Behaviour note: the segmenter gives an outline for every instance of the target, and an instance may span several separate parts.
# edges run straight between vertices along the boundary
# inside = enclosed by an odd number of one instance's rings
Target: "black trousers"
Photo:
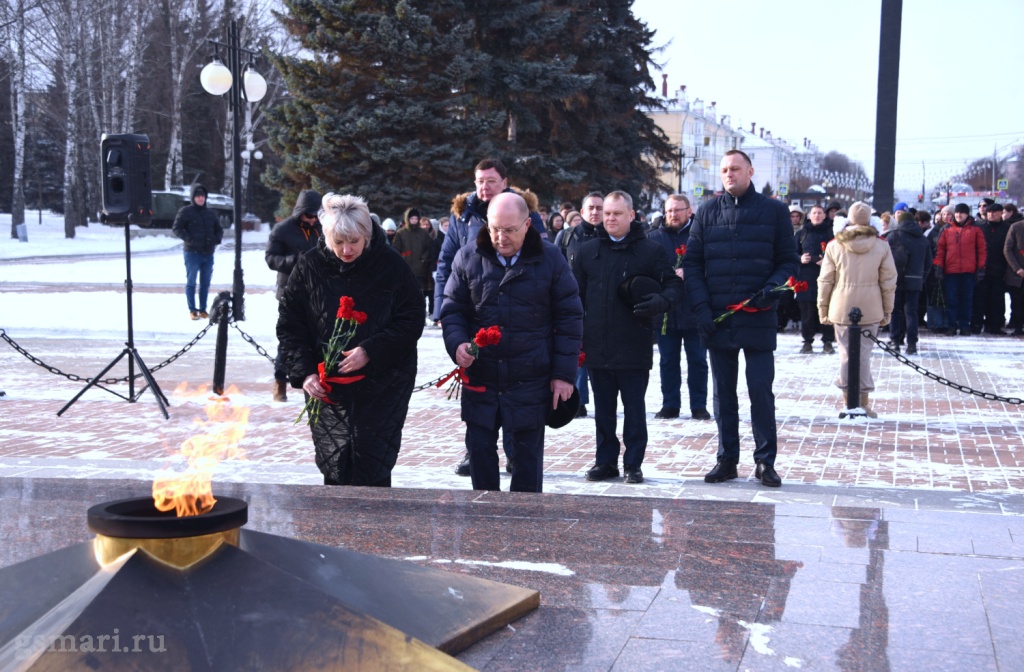
[[[542,492],[543,464],[544,425],[525,430],[509,431],[502,429],[507,456],[513,464],[510,492]],[[470,474],[474,490],[500,490],[500,476],[497,449],[498,434],[501,423],[499,410],[497,426],[490,428],[467,423],[465,440],[470,459]]]
[[[835,335],[833,325],[822,325],[820,322],[816,302],[798,301],[801,323],[801,332],[803,340],[806,344],[812,342],[816,333],[821,333],[823,343],[831,343],[835,341]]]
[[[772,388],[775,374],[773,351],[744,349],[745,371],[747,385],[751,406],[751,423],[755,446],[753,458],[774,466],[777,452],[777,430],[775,414],[775,399]],[[740,349],[709,349],[710,361],[714,385],[714,413],[719,435],[718,458],[738,462],[740,455],[738,377]]]
[[[1005,324],[1005,300],[1006,286],[1001,277],[990,277],[986,276],[975,285],[972,320],[972,329],[976,331],[982,330],[989,333],[1000,332]]]

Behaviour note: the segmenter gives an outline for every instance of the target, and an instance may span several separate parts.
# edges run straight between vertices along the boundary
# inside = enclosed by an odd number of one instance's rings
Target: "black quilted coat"
[[[475,244],[462,248],[455,256],[440,312],[446,349],[454,361],[458,346],[471,340],[479,329],[497,325],[503,331],[500,343],[480,349],[479,357],[467,371],[472,386],[485,386],[485,392],[462,391],[462,419],[466,422],[490,428],[497,426],[497,415],[500,408],[502,428],[512,431],[541,427],[545,424],[552,397],[550,381],[555,378],[575,383],[582,332],[582,308],[576,283],[565,260],[557,248],[543,240],[535,228],[531,228],[526,235],[519,259],[507,272],[498,260],[487,230],[481,229]]]
[[[334,384],[329,398],[334,404],[323,404],[320,419],[312,428],[317,464],[329,483],[360,485],[387,485],[400,448],[401,436],[417,369],[417,342],[424,327],[422,293],[406,262],[387,244],[383,230],[375,225],[370,245],[354,263],[344,265],[326,246],[322,237],[315,248],[302,255],[289,278],[279,306],[277,333],[291,386],[299,388],[307,376],[317,373],[325,344],[333,330],[340,298],[347,295],[355,300],[355,310],[366,312],[368,320],[359,326],[348,348],[363,347],[370,361],[361,372],[367,377],[352,384]]]
[[[743,195],[735,197],[727,193],[702,205],[693,224],[683,264],[686,290],[695,312],[704,319],[725,314],[727,306],[739,303],[764,289],[781,285],[797,272],[799,260],[788,210],[784,203],[759,194],[752,183]],[[720,322],[717,332],[704,344],[708,348],[770,350],[776,349],[778,319],[774,308],[763,312],[738,312]]]
[[[647,238],[640,223],[635,221],[622,241],[612,241],[604,227],[597,228],[597,237],[582,244],[573,267],[585,308],[584,333],[584,349],[586,353],[586,365],[591,369],[651,369],[653,364],[654,324],[661,325],[663,313],[654,318],[641,318],[633,315],[633,306],[620,298],[620,286],[626,279],[636,276],[647,276],[662,286],[661,294],[672,307],[682,301],[683,283],[675,274],[668,253],[659,242]]]

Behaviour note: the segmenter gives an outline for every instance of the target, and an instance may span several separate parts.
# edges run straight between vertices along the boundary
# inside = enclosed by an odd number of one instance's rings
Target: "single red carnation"
[[[349,319],[355,321],[357,325],[361,325],[365,323],[368,317],[366,313],[361,311],[352,311],[351,315]]]
[[[584,365],[586,360],[586,356],[585,352],[581,351],[578,360],[578,368],[583,366]]]
[[[337,316],[340,319],[350,319],[355,304],[354,299],[348,296],[341,296],[339,303],[339,308]]]

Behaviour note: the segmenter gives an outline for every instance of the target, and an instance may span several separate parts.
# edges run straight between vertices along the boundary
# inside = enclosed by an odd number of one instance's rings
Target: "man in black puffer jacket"
[[[313,190],[304,190],[298,196],[291,216],[275,225],[269,236],[265,256],[269,268],[278,272],[276,298],[281,301],[288,279],[300,256],[307,251],[316,247],[317,242],[322,236],[322,231],[318,216],[322,203],[322,195]],[[287,373],[283,362],[279,343],[277,356],[274,363],[274,380],[273,401],[287,401]]]
[[[527,202],[517,194],[502,192],[489,201],[487,225],[480,229],[475,244],[461,248],[454,258],[440,311],[445,346],[452,359],[466,370],[470,385],[462,390],[462,420],[466,422],[466,444],[474,490],[499,490],[497,443],[498,431],[511,438],[512,491],[542,492],[544,430],[550,408],[571,396],[579,357],[582,328],[582,308],[573,275],[561,254],[532,227]],[[496,326],[501,330],[500,343],[479,349],[475,357],[468,350],[478,330]]]
[[[598,237],[582,244],[573,267],[585,309],[583,345],[595,401],[596,447],[595,466],[587,472],[586,480],[597,481],[617,477],[620,446],[616,433],[618,396],[622,398],[624,420],[623,429],[625,483],[642,483],[641,467],[647,443],[645,396],[653,361],[654,320],[682,301],[683,283],[674,272],[669,255],[659,243],[647,238],[640,222],[635,220],[631,197],[622,191],[613,191],[603,200],[603,227],[597,230]],[[653,291],[634,298],[621,285],[642,277]]]
[[[911,216],[909,212],[900,212],[897,225],[883,236],[889,242],[898,273],[893,310],[890,325],[890,342],[898,352],[905,339],[907,345],[906,354],[910,355],[917,354],[917,344],[919,336],[918,321],[918,312],[921,292],[924,285],[925,270],[931,266],[931,246],[915,216]]]
[[[739,350],[743,350],[755,447],[756,475],[765,486],[779,487],[782,483],[774,468],[777,449],[777,431],[773,390],[777,324],[775,305],[781,292],[772,291],[796,273],[799,261],[787,206],[757,192],[751,181],[754,171],[748,155],[739,150],[729,150],[721,161],[721,179],[726,193],[702,205],[693,226],[683,264],[687,293],[697,314],[698,326],[709,352],[714,385],[714,413],[719,430],[718,464],[705,477],[705,482],[719,482],[736,478],[740,449],[737,383]],[[716,323],[715,319],[749,298],[746,307]]]
[[[173,233],[184,241],[184,261],[186,269],[186,282],[185,291],[191,319],[208,318],[207,307],[208,294],[214,262],[214,251],[223,239],[223,230],[215,213],[206,207],[207,191],[204,186],[196,184],[191,191],[191,205],[185,206],[178,211],[173,226]],[[197,311],[196,300],[196,279],[199,275],[199,306]]]

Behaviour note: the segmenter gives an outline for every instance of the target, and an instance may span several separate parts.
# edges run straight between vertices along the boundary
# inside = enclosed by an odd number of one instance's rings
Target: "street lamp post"
[[[241,186],[242,156],[240,141],[240,113],[243,100],[250,103],[260,101],[265,96],[267,87],[265,80],[253,67],[257,52],[240,46],[237,21],[231,20],[227,43],[209,39],[215,50],[214,60],[203,68],[200,77],[203,88],[212,95],[228,94],[231,128],[231,139],[233,219],[235,246],[234,272],[231,299],[231,319],[244,322],[244,284],[241,264],[242,242],[242,190]],[[215,355],[214,391],[219,394],[223,393],[223,382],[226,358],[228,310],[222,302],[219,313],[219,330]],[[225,51],[227,66],[219,59],[221,47]],[[243,73],[242,60],[246,55],[248,60]]]

